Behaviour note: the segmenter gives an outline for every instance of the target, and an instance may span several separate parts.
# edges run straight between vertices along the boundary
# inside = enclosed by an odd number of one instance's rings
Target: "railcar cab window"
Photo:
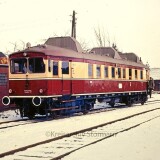
[[[30,70],[27,70],[31,73],[44,73],[45,71],[45,65],[43,61],[43,58],[39,57],[41,58],[29,58],[29,64],[28,69]]]
[[[63,61],[62,64],[62,74],[69,74],[69,62],[65,61]]]
[[[12,59],[11,62],[11,73],[14,74],[24,74],[28,72],[31,73],[44,73],[45,71],[45,65],[43,61],[43,58],[29,58],[28,60],[25,58],[21,58],[23,59]]]
[[[11,65],[10,63],[11,67],[11,73],[14,74],[22,74],[27,72],[27,59],[23,58],[24,59],[11,59]]]

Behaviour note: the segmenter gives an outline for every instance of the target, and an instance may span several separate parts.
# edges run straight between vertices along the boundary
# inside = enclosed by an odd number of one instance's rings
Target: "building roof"
[[[155,80],[160,80],[160,68],[151,68],[150,71],[150,77],[151,77]]]
[[[1,51],[0,53],[0,57],[6,57]]]

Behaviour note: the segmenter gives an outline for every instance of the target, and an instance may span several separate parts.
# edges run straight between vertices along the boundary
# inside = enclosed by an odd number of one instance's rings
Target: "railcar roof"
[[[107,55],[97,54],[89,52],[89,53],[76,52],[72,50],[58,47],[54,46],[46,45],[39,45],[37,46],[33,46],[35,47],[28,48],[22,51],[17,52],[10,54],[13,55],[18,53],[27,52],[38,52],[43,53],[48,56],[64,57],[77,58],[89,60],[99,61],[104,62],[114,63],[127,65],[129,66],[133,66],[146,68],[148,67],[141,62],[134,62],[126,59],[120,58],[113,58]]]

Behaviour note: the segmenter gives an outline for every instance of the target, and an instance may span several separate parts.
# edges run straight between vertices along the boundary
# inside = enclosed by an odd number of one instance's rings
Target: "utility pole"
[[[76,40],[76,21],[77,19],[75,17],[75,13],[76,15],[75,11],[73,11],[72,20],[72,24],[71,37],[75,38]]]

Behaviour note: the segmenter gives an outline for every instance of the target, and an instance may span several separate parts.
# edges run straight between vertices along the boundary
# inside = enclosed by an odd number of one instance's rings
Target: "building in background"
[[[151,68],[150,71],[150,75],[154,80],[154,91],[160,93],[160,68]]]

